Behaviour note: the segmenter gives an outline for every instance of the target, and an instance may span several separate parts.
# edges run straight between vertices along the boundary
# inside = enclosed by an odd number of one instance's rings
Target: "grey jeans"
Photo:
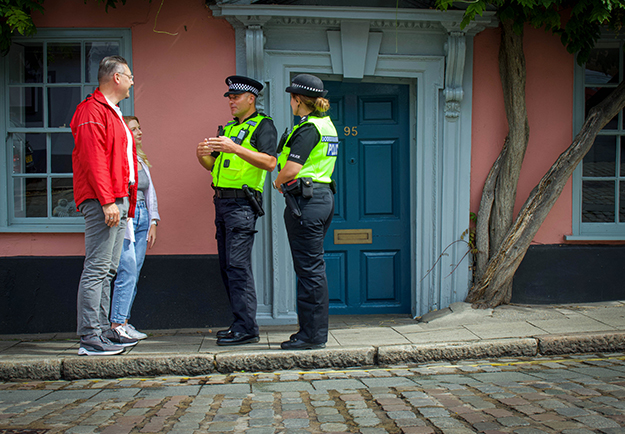
[[[79,285],[77,299],[77,332],[78,336],[99,335],[110,328],[109,318],[111,282],[116,273],[120,258],[127,221],[129,202],[127,197],[115,200],[120,212],[120,226],[112,227],[107,226],[105,222],[103,208],[97,200],[89,199],[80,204],[79,208],[85,219],[85,257],[84,266]]]

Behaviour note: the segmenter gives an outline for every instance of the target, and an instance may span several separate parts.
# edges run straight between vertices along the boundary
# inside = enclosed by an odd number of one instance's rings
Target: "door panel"
[[[357,314],[410,313],[410,249],[409,146],[409,87],[405,85],[324,81],[331,104],[330,113],[340,138],[339,153],[333,177],[337,182],[338,189],[335,199],[335,215],[324,244],[330,296],[330,314]]]

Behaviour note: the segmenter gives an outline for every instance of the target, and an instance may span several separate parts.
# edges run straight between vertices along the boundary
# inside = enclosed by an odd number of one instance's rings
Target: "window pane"
[[[615,183],[611,181],[584,181],[582,184],[582,222],[615,222]]]
[[[597,136],[593,145],[583,160],[583,176],[602,177],[611,177],[615,176],[616,164],[616,136]]]
[[[614,88],[595,88],[587,87],[585,90],[585,97],[586,101],[585,112],[585,116],[587,117],[590,110],[604,100],[608,96],[610,95]],[[609,129],[613,130],[618,128],[618,114],[603,128],[605,129]]]
[[[623,223],[624,221],[625,223],[625,181],[621,181],[620,184],[620,203],[619,218],[619,222]]]
[[[43,43],[39,42],[26,42],[20,41],[12,45],[9,56],[9,81],[11,84],[20,83],[43,83]]]
[[[620,163],[620,176],[625,176],[625,136],[621,136],[620,139],[621,154]]]
[[[74,145],[73,137],[71,133],[63,133],[59,134],[51,134],[51,173],[72,173],[72,153]]]
[[[72,178],[51,179],[52,189],[52,204],[53,208],[52,213],[52,217],[81,217],[82,215],[77,211],[73,196],[73,182]]]
[[[43,127],[43,89],[32,87],[13,87],[9,89],[10,119],[10,125],[13,127]]]
[[[597,47],[592,50],[588,61],[585,67],[585,80],[586,84],[601,84],[612,83],[617,84],[619,75],[619,59],[620,49],[618,43]]]
[[[47,217],[47,182],[46,178],[27,179],[21,178],[14,178],[14,201],[15,217]]]
[[[46,160],[46,134],[13,134],[13,173],[46,173],[47,169]]]
[[[69,128],[71,120],[77,106],[81,100],[81,87],[56,87],[54,88],[48,88],[48,103],[49,107],[48,114],[48,127],[65,127]]]
[[[84,88],[84,94],[83,99],[84,99],[89,95],[94,93],[98,86],[96,85],[91,86],[87,85],[85,85]]]
[[[119,42],[94,42],[94,43],[85,43],[85,54],[86,58],[85,67],[86,68],[85,72],[86,82],[91,83],[98,83],[97,75],[100,61],[105,57],[120,54]]]
[[[48,46],[48,83],[81,83],[81,66],[80,57],[81,47],[80,43],[50,43]]]

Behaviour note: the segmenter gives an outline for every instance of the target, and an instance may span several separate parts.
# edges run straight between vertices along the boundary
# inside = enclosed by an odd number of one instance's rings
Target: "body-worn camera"
[[[219,124],[217,132],[217,137],[220,137],[224,135],[224,128],[221,124],[220,126]],[[220,154],[220,152],[218,151],[213,151],[211,154],[212,157],[217,158]]]

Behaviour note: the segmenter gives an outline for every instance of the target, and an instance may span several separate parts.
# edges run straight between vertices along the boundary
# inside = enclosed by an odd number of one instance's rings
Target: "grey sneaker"
[[[87,336],[82,336],[80,340],[80,347],[78,351],[78,355],[114,355],[122,353],[125,349],[123,346],[114,344],[107,338],[101,335],[89,335]]]
[[[110,329],[103,333],[104,336],[110,340],[113,344],[118,345],[125,347],[133,346],[137,344],[138,340],[130,337],[122,327],[118,325],[118,327]]]
[[[119,327],[123,327],[128,336],[135,339],[140,340],[147,339],[148,335],[139,331],[135,329],[135,327],[130,324],[126,324],[122,326]]]

